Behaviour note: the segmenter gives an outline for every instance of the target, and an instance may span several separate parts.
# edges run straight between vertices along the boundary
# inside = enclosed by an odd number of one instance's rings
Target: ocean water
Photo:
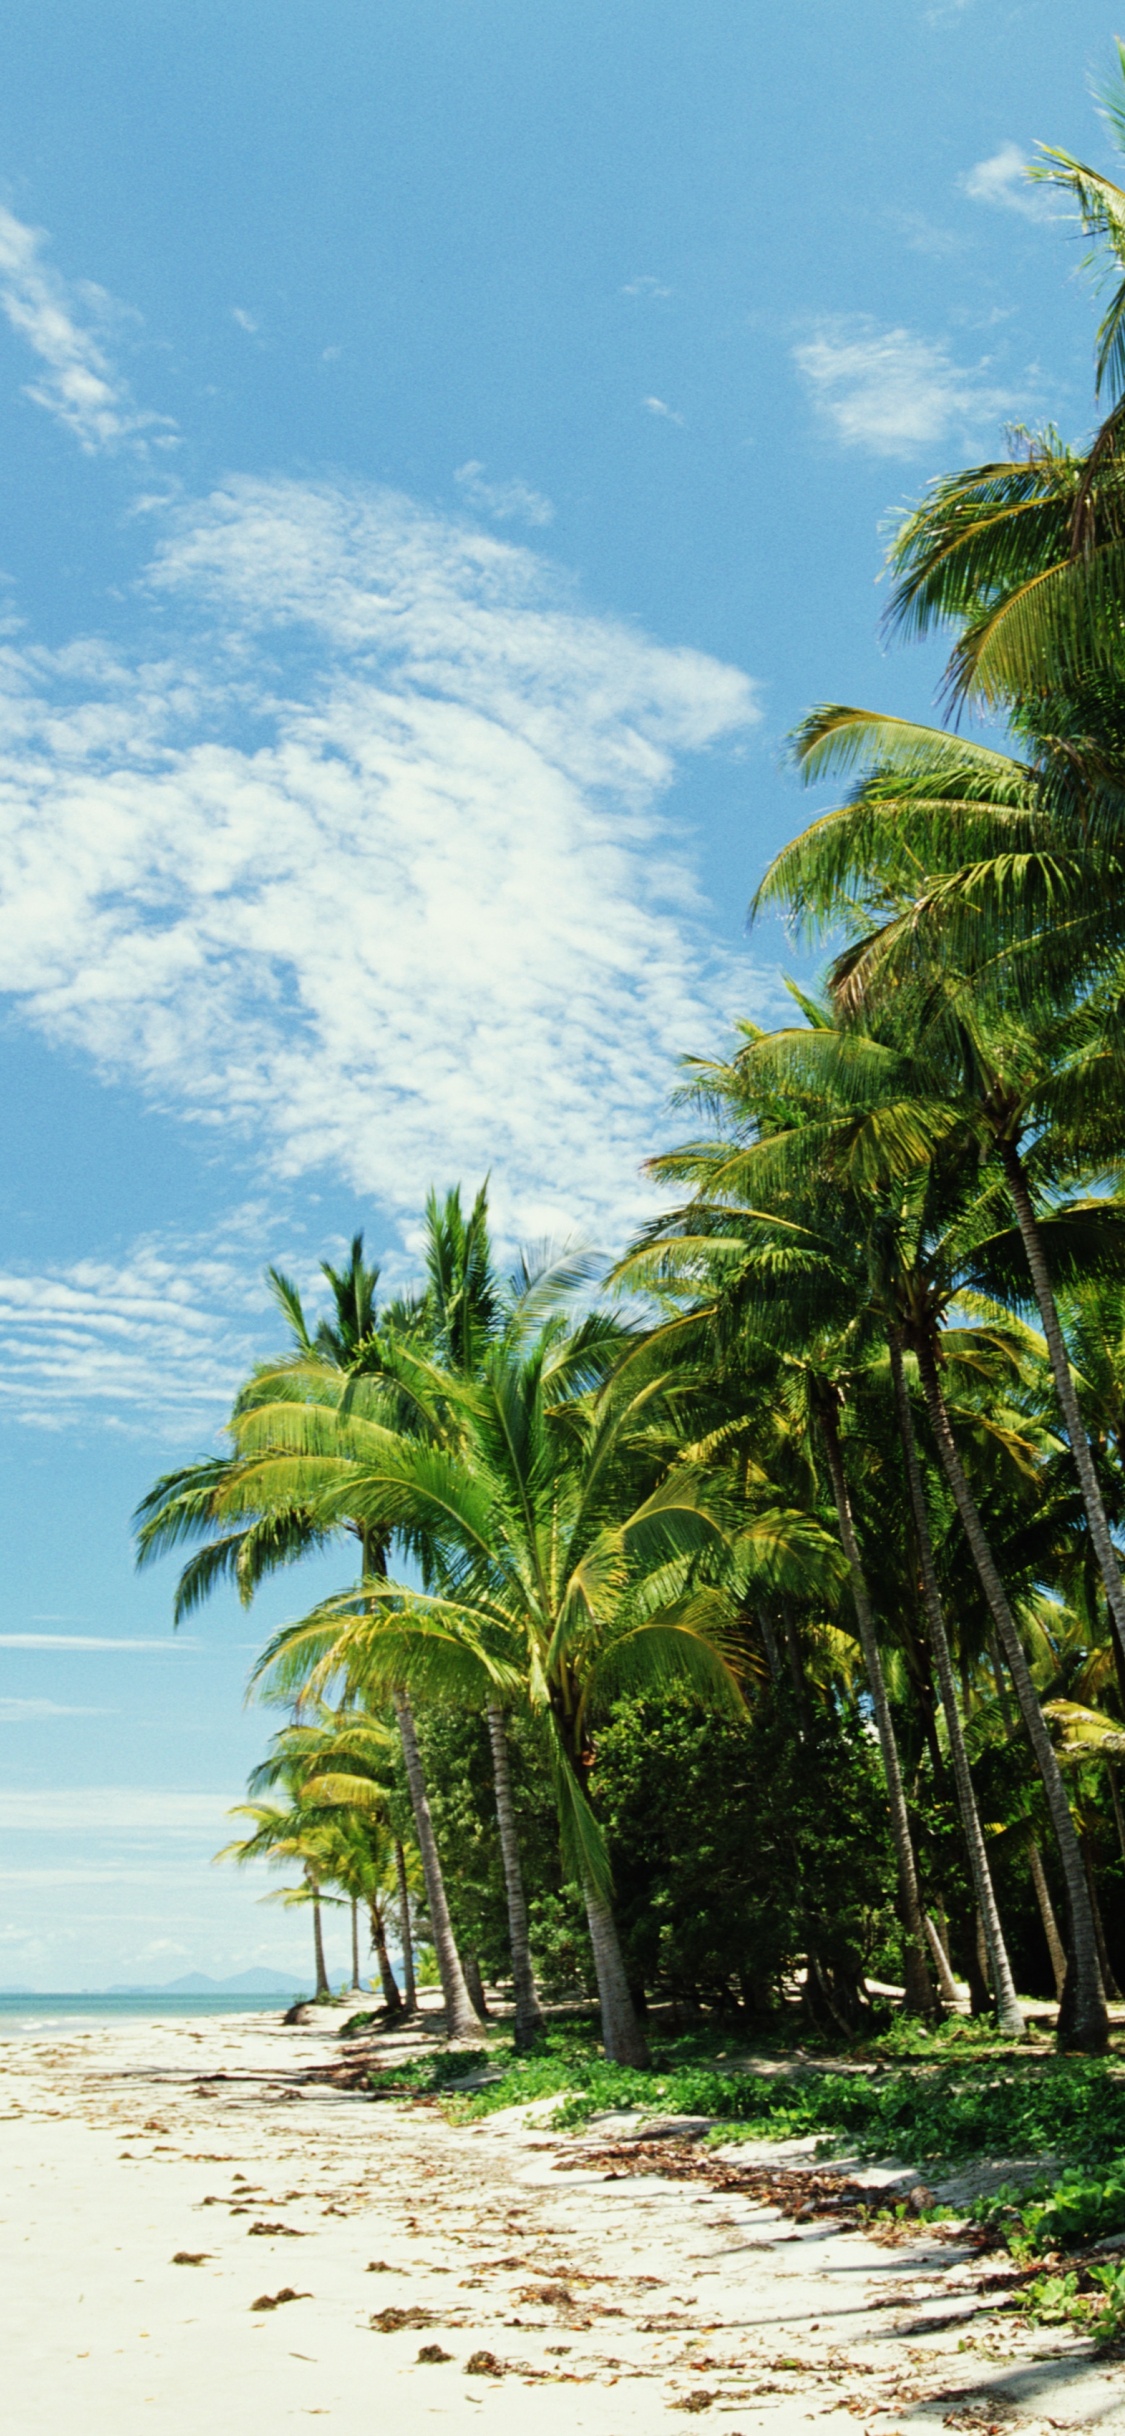
[[[122,2020],[153,2020],[228,2015],[266,2015],[278,2018],[296,1999],[286,1992],[271,1996],[260,1991],[249,1994],[138,1994],[116,1995],[76,1992],[38,1995],[0,1994],[0,2039],[27,2035],[48,2036]]]

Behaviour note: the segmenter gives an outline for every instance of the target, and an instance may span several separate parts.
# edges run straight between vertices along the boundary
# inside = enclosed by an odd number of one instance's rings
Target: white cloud
[[[500,521],[516,520],[533,527],[543,527],[553,521],[554,509],[550,500],[518,478],[496,483],[484,480],[485,467],[479,460],[469,460],[456,471],[454,477],[468,505]]]
[[[1028,218],[1041,221],[1058,217],[1058,207],[1047,187],[1027,180],[1028,160],[1018,145],[1010,140],[1001,145],[997,152],[976,164],[957,181],[967,199],[1015,212]]]
[[[25,1789],[0,1788],[0,1830],[8,1833],[126,1835],[162,1842],[222,1833],[226,1827],[230,1799],[222,1794],[159,1788],[73,1787]]]
[[[689,868],[661,824],[660,801],[683,755],[739,735],[757,715],[751,682],[738,670],[580,609],[560,578],[532,554],[386,495],[332,485],[237,481],[174,524],[151,579],[164,611],[164,657],[130,664],[93,645],[0,660],[0,825],[8,884],[0,922],[0,983],[41,1031],[140,1083],[163,1107],[264,1138],[280,1173],[327,1166],[407,1222],[433,1180],[474,1182],[490,1167],[500,1233],[618,1230],[650,1202],[635,1180],[681,1052],[714,1040],[750,981],[709,952]],[[136,1361],[138,1323],[159,1369],[162,1329],[205,1351],[216,1384],[227,1357],[209,1345],[202,1283],[175,1296],[155,1254],[126,1280],[68,1271],[46,1320],[46,1353],[28,1355],[33,1386],[73,1329],[94,1368]],[[8,1324],[21,1324],[19,1280],[6,1280]]]
[[[58,1427],[91,1410],[121,1420],[137,1419],[173,1435],[196,1435],[222,1415],[255,1350],[248,1327],[245,1243],[235,1231],[233,1241],[208,1248],[143,1237],[121,1263],[90,1259],[43,1272],[0,1271],[0,1415],[30,1426]]]
[[[136,409],[127,383],[105,351],[100,333],[116,311],[106,293],[92,285],[67,283],[44,259],[45,237],[0,206],[0,305],[13,329],[39,359],[43,370],[24,392],[71,430],[88,454],[124,443],[170,445],[175,430],[168,418]]]
[[[260,324],[248,311],[241,307],[232,307],[231,317],[244,332],[250,335],[258,335]]]
[[[643,275],[622,286],[621,293],[631,297],[656,300],[670,298],[673,292],[671,287],[663,284],[652,275]]]
[[[901,327],[883,328],[867,317],[823,318],[811,336],[794,348],[794,360],[811,391],[816,405],[843,444],[881,456],[909,458],[942,443],[961,440],[967,443],[1022,404],[1014,392],[991,385],[987,358],[974,367],[957,366],[944,346]]]
[[[64,1650],[70,1653],[114,1651],[126,1652],[192,1648],[198,1645],[186,1641],[182,1635],[165,1639],[119,1638],[91,1635],[66,1635],[20,1632],[0,1633],[0,1647],[42,1650]]]
[[[58,1703],[46,1698],[23,1698],[2,1696],[0,1700],[0,1724],[21,1724],[38,1722],[50,1718],[111,1714],[102,1708]]]
[[[685,423],[683,415],[657,396],[647,396],[641,401],[645,409],[658,418],[667,420],[681,426]]]

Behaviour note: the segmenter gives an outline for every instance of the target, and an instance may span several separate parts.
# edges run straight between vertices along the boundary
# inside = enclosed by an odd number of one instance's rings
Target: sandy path
[[[241,2020],[121,2024],[0,2048],[0,2351],[5,2423],[22,2436],[134,2436],[234,2436],[319,2415],[345,2436],[486,2419],[492,2429],[616,2436],[682,2425],[669,2411],[707,2412],[731,2436],[796,2429],[1047,2428],[1125,2428],[1125,2368],[1095,2362],[1087,2345],[990,2316],[965,2253],[920,2231],[893,2248],[821,2221],[798,2225],[748,2197],[646,2175],[607,2180],[604,2163],[573,2169],[581,2144],[500,2119],[453,2130],[435,2110],[367,2104],[301,2078],[338,2052],[330,2035]],[[384,2332],[371,2319],[391,2310],[419,2312],[415,2324]],[[465,2372],[482,2349],[504,2367],[502,2376]],[[264,2311],[251,2305],[286,2288],[301,2296]],[[420,2363],[426,2344],[449,2357]]]

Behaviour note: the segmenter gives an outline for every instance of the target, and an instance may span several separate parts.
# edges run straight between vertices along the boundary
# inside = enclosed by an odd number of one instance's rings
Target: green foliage
[[[497,1822],[492,1759],[486,1720],[480,1712],[433,1704],[418,1715],[418,1731],[453,1923],[459,1944],[476,1955],[484,1979],[505,1981],[511,1976],[507,1905]],[[507,1729],[514,1807],[529,1914],[532,1954],[541,1991],[549,1997],[588,1992],[593,1977],[584,1912],[578,1891],[565,1881],[559,1846],[558,1821],[542,1731],[536,1719],[518,1714],[509,1717]]]
[[[643,2114],[710,2118],[724,2140],[818,2138],[828,2150],[898,2159],[928,2169],[994,2157],[1050,2155],[1075,2161],[1029,2194],[1006,2190],[973,2211],[982,2227],[1045,2248],[1125,2230],[1125,2072],[1104,2064],[1007,2050],[973,2054],[988,2035],[965,2024],[929,2039],[933,2060],[833,2070],[774,2059],[770,2071],[724,2058],[715,2033],[666,2036],[653,2042],[653,2070],[645,2073],[605,2062],[590,2023],[553,2027],[534,2054],[521,2055],[500,2035],[480,2055],[423,2057],[405,2074],[377,2075],[373,2087],[445,2094],[467,2120],[540,2099],[557,2099],[550,2121],[561,2127],[578,2126],[601,2113],[634,2108]],[[458,2095],[458,2080],[477,2077],[485,2064],[494,2076],[487,2086]]]
[[[800,1729],[789,1702],[764,1692],[743,1719],[717,1717],[685,1694],[621,1701],[598,1738],[592,1791],[607,1828],[625,1952],[638,1986],[720,2006],[740,1997],[751,2011],[768,2010],[813,1936],[824,1971],[854,1978],[892,1931],[892,1867],[876,1748],[855,1717],[820,1706]]]
[[[1074,2269],[1037,2277],[1015,2295],[1017,2306],[1037,2324],[1056,2325],[1067,2324],[1090,2334],[1100,2345],[1116,2344],[1125,2328],[1125,2264],[1105,2262],[1081,2271]]]
[[[1020,2190],[1007,2186],[977,2205],[974,2218],[1001,2239],[1017,2258],[1034,2258],[1056,2249],[1068,2250],[1125,2232],[1125,2152],[1100,2170],[1069,2170],[1057,2177],[1046,2177]]]

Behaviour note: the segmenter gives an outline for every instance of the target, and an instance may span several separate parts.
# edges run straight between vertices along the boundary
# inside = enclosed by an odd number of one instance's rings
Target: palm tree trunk
[[[404,1849],[401,1840],[396,1838],[395,1849],[404,1979],[403,1997],[406,2013],[412,2016],[417,2010],[417,1999],[410,1900]]]
[[[914,1427],[903,1364],[902,1338],[899,1329],[892,1329],[889,1338],[894,1393],[922,1579],[923,1599],[947,1728],[956,1793],[990,1965],[991,1988],[998,2026],[1009,2036],[1023,2037],[1027,2025],[1018,2001],[1000,1919],[979,1816],[957,1700],[951,1654],[936,1573]]]
[[[1038,1843],[1033,1838],[1028,1847],[1029,1865],[1049,1952],[1057,1999],[1061,2004],[1066,1982],[1066,1955],[1054,1910]]]
[[[357,1989],[360,1985],[358,1922],[358,1899],[354,1894],[351,1898],[352,1983],[353,1989]]]
[[[924,1916],[924,1926],[930,1947],[939,1984],[944,2001],[951,2007],[955,2007],[959,2000],[959,1991],[954,1979],[948,1956],[932,1916],[927,1912]]]
[[[469,1995],[451,1921],[426,1789],[413,1712],[407,1691],[399,1688],[393,1695],[426,1887],[427,1906],[445,2007],[447,2036],[452,2040],[477,2040],[483,2027]]]
[[[907,2010],[931,2016],[938,2008],[926,1959],[926,1943],[915,1860],[898,1752],[878,1646],[874,1615],[854,1527],[838,1429],[837,1408],[831,1388],[817,1397],[817,1411],[826,1452],[842,1547],[847,1561],[860,1638],[873,1705],[886,1782],[899,1889],[899,1915],[904,1938],[905,2003]]]
[[[772,1622],[763,1606],[756,1611],[755,1618],[765,1654],[771,1682],[775,1690],[780,1681],[782,1671],[780,1653]]]
[[[585,1881],[583,1890],[598,1987],[604,2049],[607,2060],[647,2070],[650,2060],[647,2044],[636,2014],[626,1974],[615,1920],[609,1899]]]
[[[499,1701],[489,1700],[487,1708],[499,1836],[506,1894],[515,2006],[514,2037],[517,2049],[529,2049],[541,2035],[545,2025],[538,1998],[529,1944],[527,1908],[512,1795],[510,1757],[503,1710]]]
[[[489,2019],[487,2000],[478,1955],[467,1948],[462,1957],[462,1964],[471,2002],[482,2021]]]
[[[383,1918],[377,1901],[372,1899],[369,1904],[371,1943],[377,1957],[385,2009],[389,2015],[396,2016],[403,2011],[403,2000],[395,1979],[387,1948]]]
[[[1001,1139],[996,1145],[1011,1195],[1035,1294],[1065,1426],[1078,1471],[1083,1501],[1109,1609],[1112,1642],[1119,1690],[1125,1704],[1125,1587],[1076,1393],[1043,1242],[1020,1153],[1014,1141]]]
[[[1027,1847],[1029,1868],[1047,1944],[1057,1998],[1061,2005],[1066,1979],[1066,1956],[1047,1881],[1039,1842],[1032,1836]],[[990,1627],[989,1636],[990,1655],[997,1688],[997,1695],[1006,1731],[1011,1738],[1015,1728],[1006,1686],[999,1643],[994,1627]]]
[[[979,1970],[987,1991],[990,1983],[990,1962],[982,1914],[978,1905],[975,1915],[975,1937]]]
[[[1094,1922],[1100,1963],[1107,2001],[1120,2004],[1122,1999],[1109,1955],[1098,1894],[1095,1870],[1087,1838],[1083,1836],[1080,1841]]]
[[[323,1939],[321,1909],[318,1890],[314,1880],[309,1879],[313,1917],[315,1974],[316,1978],[316,1997],[321,1998],[330,1995],[330,1988],[326,1966]]]
[[[811,1736],[812,1722],[799,1628],[789,1599],[783,1594],[778,1601],[783,1628],[787,1663],[795,1701],[799,1732],[806,1737]]]
[[[1116,1769],[1111,1762],[1107,1762],[1106,1770],[1110,1788],[1121,1858],[1125,1861],[1125,1815],[1122,1810],[1122,1806]]]
[[[921,1331],[915,1347],[931,1429],[998,1634],[1042,1781],[1059,1851],[1068,1906],[1074,2003],[1068,2009],[1067,1990],[1060,2011],[1057,2036],[1091,2052],[1102,2052],[1107,2041],[1108,2023],[1091,1906],[1077,1836],[1055,1754],[1012,1612],[961,1461],[941,1390],[933,1345]],[[1063,2019],[1070,2009],[1074,2019]]]

